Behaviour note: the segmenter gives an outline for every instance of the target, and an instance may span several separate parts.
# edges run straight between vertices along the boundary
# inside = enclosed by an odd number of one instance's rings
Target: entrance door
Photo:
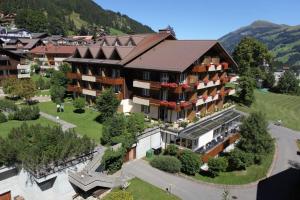
[[[11,200],[11,192],[10,191],[2,194],[0,194],[0,200]]]
[[[166,107],[160,107],[159,114],[161,116],[159,116],[162,121],[167,121],[168,117],[168,111]]]

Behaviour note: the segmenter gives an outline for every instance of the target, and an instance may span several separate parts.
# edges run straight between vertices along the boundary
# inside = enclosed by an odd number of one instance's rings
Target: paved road
[[[58,123],[62,126],[62,130],[65,131],[69,129],[74,128],[77,126],[73,124],[60,119],[57,120],[56,116],[50,115],[46,113],[42,112],[40,112],[40,115],[45,118],[54,122]]]
[[[290,193],[290,177],[295,177],[300,180],[299,172],[295,174],[295,170],[290,173],[290,161],[300,162],[300,158],[296,155],[297,149],[295,141],[296,139],[300,138],[300,132],[296,132],[286,128],[270,125],[269,127],[272,135],[276,140],[278,148],[277,149],[277,158],[270,178],[268,178],[258,184],[253,184],[246,186],[230,188],[230,194],[238,199],[247,200],[262,199],[266,200],[270,199],[274,200],[285,199],[293,199],[286,196]],[[154,168],[147,164],[147,162],[143,160],[137,160],[125,164],[123,168],[124,172],[142,179],[163,189],[171,186],[171,192],[182,199],[191,200],[220,200],[224,189],[221,187],[193,181],[177,176],[163,172]],[[284,176],[286,180],[282,183],[282,177],[280,178],[279,174],[284,174],[288,171],[288,176]],[[282,190],[283,185],[286,185],[286,191]]]

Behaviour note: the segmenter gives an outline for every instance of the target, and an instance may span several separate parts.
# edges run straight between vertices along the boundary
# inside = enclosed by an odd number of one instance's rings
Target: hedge
[[[218,176],[219,174],[219,172],[223,172],[227,170],[228,164],[228,160],[224,157],[220,157],[216,158],[210,158],[208,161],[209,172],[210,172],[213,177]]]
[[[165,156],[166,155],[162,156],[158,156],[153,159],[150,163],[151,165],[152,166],[161,170],[172,173],[176,173],[180,171],[181,167],[181,164],[179,160],[175,157],[169,156]]]
[[[185,150],[181,152],[178,157],[181,162],[182,166],[181,167],[181,171],[186,174],[190,175],[194,175],[199,172],[201,163],[201,160],[199,155],[189,150]]]
[[[0,114],[0,123],[8,122],[7,121],[7,117],[5,115],[5,113],[4,115],[1,111]]]
[[[16,111],[13,115],[13,119],[16,120],[23,121],[30,120],[34,120],[39,118],[39,113],[40,111],[38,106],[24,106],[26,107],[22,107]]]
[[[167,155],[173,156],[177,156],[178,150],[179,150],[178,146],[174,145],[175,144],[172,144],[168,145],[164,151],[164,154]]]
[[[4,100],[0,100],[0,110],[4,111],[9,112],[17,111],[18,109],[17,105],[15,105],[15,103],[9,100],[3,99]]]

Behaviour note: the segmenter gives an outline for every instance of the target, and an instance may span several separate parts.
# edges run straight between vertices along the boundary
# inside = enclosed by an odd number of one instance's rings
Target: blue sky
[[[242,26],[245,26],[258,19],[271,21],[275,23],[293,25],[300,25],[300,0],[249,0],[247,1],[241,0],[159,0],[94,0],[105,9],[117,11],[150,26],[153,30],[157,31],[159,28],[163,28],[169,25],[173,26],[177,36],[180,39],[217,39],[229,32],[230,32]]]

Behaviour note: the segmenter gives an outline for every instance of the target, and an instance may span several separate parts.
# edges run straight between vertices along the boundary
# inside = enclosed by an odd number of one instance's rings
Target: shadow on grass
[[[83,109],[76,109],[72,111],[77,114],[81,114],[85,113],[85,110]]]

